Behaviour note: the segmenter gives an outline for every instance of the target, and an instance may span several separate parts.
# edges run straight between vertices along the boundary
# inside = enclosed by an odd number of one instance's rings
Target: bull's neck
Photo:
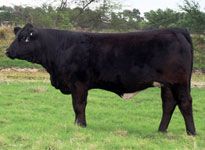
[[[58,61],[59,63],[60,47],[61,45],[64,41],[65,36],[62,31],[58,30],[48,29],[42,29],[42,39],[41,39],[43,47],[43,52],[40,63],[49,73],[54,74],[52,73],[57,69]],[[54,68],[55,70],[53,70]]]

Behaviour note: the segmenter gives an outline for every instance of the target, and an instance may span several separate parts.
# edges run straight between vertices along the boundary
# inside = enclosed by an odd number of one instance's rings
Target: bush
[[[6,39],[6,34],[5,30],[1,29],[0,30],[0,39]]]
[[[0,41],[1,39],[4,40],[7,38],[9,32],[11,32],[11,29],[7,27],[3,26],[1,27],[0,28]]]
[[[203,35],[192,35],[193,42],[194,48],[194,67],[196,68],[205,69],[205,36]]]

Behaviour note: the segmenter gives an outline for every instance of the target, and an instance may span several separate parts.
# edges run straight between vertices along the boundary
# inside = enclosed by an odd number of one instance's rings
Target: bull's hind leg
[[[183,116],[185,122],[187,134],[190,135],[194,135],[196,134],[194,122],[193,118],[192,105],[192,99],[190,93],[190,88],[189,86],[185,84],[186,85],[177,85],[173,86],[173,92],[174,96],[177,100],[178,105],[181,112]]]
[[[86,127],[86,117],[85,113],[87,101],[87,96],[88,92],[84,85],[80,83],[77,83],[72,89],[72,101],[73,107],[75,114],[75,123],[80,126],[85,127]]]
[[[163,110],[161,122],[158,130],[161,132],[166,132],[167,129],[173,113],[177,103],[176,102],[174,99],[171,89],[168,87],[162,87],[161,90],[162,106],[162,110]]]

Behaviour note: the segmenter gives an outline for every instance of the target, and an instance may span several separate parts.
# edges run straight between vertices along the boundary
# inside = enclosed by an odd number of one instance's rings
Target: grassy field
[[[165,134],[158,133],[157,130],[161,117],[161,108],[160,89],[156,88],[149,89],[141,92],[129,101],[124,100],[112,93],[101,90],[91,90],[89,93],[87,111],[87,119],[88,127],[84,129],[77,127],[73,124],[74,118],[74,114],[71,103],[71,97],[62,94],[51,86],[49,82],[49,76],[45,72],[27,69],[18,70],[12,69],[5,69],[4,71],[0,70],[0,150],[39,150],[43,149],[48,150],[86,149],[90,150],[109,149],[164,149],[205,149],[205,99],[205,76],[202,74],[194,74],[192,83],[193,87],[192,91],[195,121],[198,134],[195,138],[186,135],[184,121],[178,109],[175,112],[169,128],[169,132]],[[4,56],[4,52],[13,38],[12,29],[4,29],[6,34],[5,39],[0,39],[0,68],[16,67],[21,68],[38,68],[42,70],[40,66],[29,63],[25,61],[15,60],[11,60]],[[203,62],[199,64],[195,63],[195,67],[204,66]]]
[[[205,98],[205,88],[193,88],[192,91],[194,110],[195,121],[198,134],[196,137],[187,136],[185,132],[184,122],[178,108],[175,112],[171,121],[168,133],[164,134],[158,133],[157,130],[161,116],[161,110],[160,89],[156,88],[152,88],[141,92],[129,101],[124,100],[112,93],[101,90],[91,90],[89,93],[87,111],[87,120],[88,124],[87,128],[81,128],[77,127],[73,124],[74,118],[74,114],[71,103],[71,97],[62,94],[51,86],[49,82],[48,75],[44,72],[31,72],[33,71],[19,72],[8,70],[0,73],[0,150],[48,150],[86,149],[90,150],[109,149],[161,149],[205,149]],[[205,78],[200,75],[200,80]]]

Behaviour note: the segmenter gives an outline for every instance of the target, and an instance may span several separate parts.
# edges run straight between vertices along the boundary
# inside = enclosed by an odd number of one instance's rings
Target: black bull
[[[186,130],[188,134],[195,135],[195,129],[192,111],[192,99],[190,93],[190,84],[193,61],[193,57],[192,42],[189,34],[186,30],[180,29],[169,29],[155,30],[127,33],[87,33],[64,31],[60,30],[35,28],[31,24],[27,24],[23,28],[15,27],[14,30],[16,37],[6,52],[7,56],[13,59],[17,58],[40,64],[47,70],[50,75],[51,83],[55,88],[60,89],[62,93],[72,95],[73,108],[75,112],[75,122],[79,125],[86,126],[86,121],[85,112],[87,101],[88,90],[96,88],[111,91],[121,96],[125,93],[130,93],[142,90],[153,86],[153,82],[161,83],[161,93],[163,114],[159,128],[159,131],[165,132],[167,128],[176,105],[178,106],[185,120]]]

